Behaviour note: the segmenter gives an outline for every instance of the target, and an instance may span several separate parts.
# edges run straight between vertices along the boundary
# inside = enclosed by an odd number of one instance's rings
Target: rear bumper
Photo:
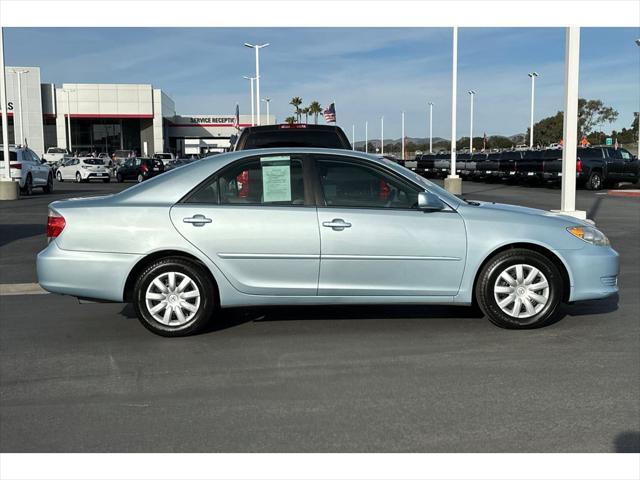
[[[604,298],[613,295],[618,292],[619,254],[610,247],[600,247],[588,245],[579,250],[564,250],[559,252],[567,263],[571,271],[572,283],[569,302]]]
[[[54,240],[47,247],[38,254],[36,263],[38,282],[40,286],[49,292],[85,298],[91,298],[109,301],[122,302],[125,283],[128,276],[133,267],[143,256],[138,255],[96,252],[88,252],[65,250],[60,249]]]

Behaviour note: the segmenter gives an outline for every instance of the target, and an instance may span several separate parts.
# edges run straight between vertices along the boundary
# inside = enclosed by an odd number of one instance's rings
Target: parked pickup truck
[[[419,156],[416,156],[416,161],[417,163],[415,172],[425,177],[432,176],[435,172],[435,161],[436,155],[431,153],[432,154],[423,154]]]
[[[59,162],[66,158],[71,158],[71,154],[65,149],[56,147],[49,147],[46,152],[42,155],[42,159],[51,167],[57,166]]]
[[[521,161],[517,161],[515,166],[516,176],[525,181],[538,181],[543,179],[543,150],[526,150],[524,153]]]
[[[577,148],[576,169],[576,177],[579,184],[584,185],[587,189],[598,190],[605,186],[612,185],[618,182],[627,182],[638,183],[640,179],[640,165],[638,159],[625,149],[606,146]],[[545,161],[544,167],[545,177],[549,180],[557,180],[561,178],[562,172],[562,157],[561,152],[557,159]]]
[[[262,148],[291,147],[310,147],[344,149],[351,150],[351,144],[341,128],[336,126],[324,125],[294,124],[283,124],[279,125],[255,126],[243,128],[233,150],[244,150]]]

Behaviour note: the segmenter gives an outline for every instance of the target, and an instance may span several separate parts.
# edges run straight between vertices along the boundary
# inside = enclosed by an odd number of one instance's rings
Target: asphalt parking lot
[[[567,306],[560,322],[543,329],[528,331],[503,331],[465,307],[331,307],[237,309],[226,312],[224,319],[210,332],[193,337],[170,339],[153,336],[138,323],[130,306],[119,304],[79,305],[75,299],[53,295],[0,295],[0,451],[5,452],[479,452],[640,452],[640,200],[579,190],[576,208],[587,210],[621,255],[620,295],[615,298]],[[0,284],[35,283],[35,254],[45,246],[46,205],[55,199],[117,192],[133,184],[78,184],[63,182],[52,195],[40,194],[0,204]],[[464,182],[465,197],[548,209],[560,207],[560,190]]]

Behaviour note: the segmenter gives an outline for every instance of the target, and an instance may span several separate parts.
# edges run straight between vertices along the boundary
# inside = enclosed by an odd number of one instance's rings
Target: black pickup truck
[[[277,125],[255,126],[243,128],[233,150],[243,150],[263,148],[292,147],[310,147],[344,149],[352,150],[351,144],[341,128],[336,126],[324,125],[296,124],[281,124]]]
[[[637,183],[640,179],[640,162],[627,149],[605,146],[577,148],[576,163],[576,177],[578,184],[583,185],[588,189],[598,190],[606,186],[621,182],[628,182]],[[544,159],[544,175],[547,180],[560,180],[562,173],[562,150],[556,159]]]

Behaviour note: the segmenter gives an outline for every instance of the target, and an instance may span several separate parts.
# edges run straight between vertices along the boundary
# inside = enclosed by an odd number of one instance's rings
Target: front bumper
[[[558,252],[566,262],[570,271],[571,279],[571,288],[569,302],[604,298],[618,293],[619,254],[610,247],[600,247],[587,244],[584,248],[577,250],[563,250]]]
[[[90,252],[67,250],[60,249],[55,240],[38,254],[36,263],[38,282],[42,288],[53,293],[118,302],[122,302],[125,283],[129,273],[142,256],[140,255],[99,252]]]

